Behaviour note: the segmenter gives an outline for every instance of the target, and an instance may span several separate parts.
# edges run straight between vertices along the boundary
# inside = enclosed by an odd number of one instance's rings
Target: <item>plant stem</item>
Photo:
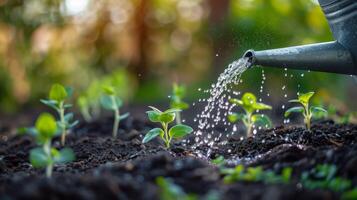
[[[51,140],[47,140],[44,144],[43,149],[47,157],[47,158],[51,158]],[[46,167],[46,177],[49,178],[51,177],[53,168],[53,164],[51,161]]]
[[[64,146],[65,145],[66,133],[66,129],[64,115],[64,102],[62,101],[61,103],[60,101],[59,108],[60,119],[62,131],[61,136],[61,146]]]
[[[176,124],[181,124],[181,117],[180,112],[176,112]]]
[[[310,113],[308,104],[306,105],[304,105],[305,112],[304,116],[304,120],[307,130],[309,130],[310,132],[311,126],[311,113]]]
[[[169,148],[170,146],[170,141],[168,133],[168,124],[167,123],[163,123],[164,132],[165,136],[165,142],[166,148]]]
[[[114,117],[113,133],[112,134],[113,138],[116,138],[117,136],[118,129],[119,127],[120,117],[119,110],[115,110],[114,113],[115,116]]]
[[[247,131],[247,137],[251,137],[252,135],[251,131],[253,123],[252,125],[251,114],[252,113],[247,113],[247,121],[245,125],[246,125]]]

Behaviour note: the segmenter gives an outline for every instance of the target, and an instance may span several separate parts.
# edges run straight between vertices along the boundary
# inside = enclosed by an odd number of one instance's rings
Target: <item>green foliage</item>
[[[33,167],[38,168],[46,168],[46,176],[51,177],[53,165],[57,163],[64,163],[69,162],[74,160],[75,158],[73,151],[69,148],[65,148],[59,151],[56,149],[51,147],[51,139],[55,136],[57,129],[57,124],[54,117],[48,113],[42,113],[36,121],[35,126],[32,131],[33,135],[40,144],[43,146],[35,148],[30,151],[30,161]]]
[[[261,110],[270,110],[273,108],[270,106],[262,103],[258,103],[254,94],[250,93],[245,93],[242,98],[243,99],[234,99],[236,98],[229,99],[229,102],[233,104],[242,108],[246,112],[244,113],[232,113],[228,115],[228,120],[233,123],[237,121],[242,121],[247,129],[247,136],[250,137],[252,133],[251,128],[252,130],[253,125],[263,126],[267,127],[271,127],[272,125],[271,121],[268,116],[267,116],[263,114],[254,114],[256,111]]]
[[[301,182],[304,187],[310,189],[328,189],[337,192],[341,192],[345,191],[350,188],[351,188],[352,184],[350,180],[340,177],[336,176],[337,169],[338,168],[334,165],[322,164],[324,165],[319,165],[314,168],[311,170],[303,173],[301,177]]]
[[[237,165],[236,167],[232,169],[228,168],[224,169],[221,170],[224,175],[225,173],[224,182],[227,183],[233,183],[238,181],[257,182],[262,182],[272,184],[282,183],[286,184],[290,182],[290,180],[292,172],[292,168],[284,168],[279,176],[278,174],[277,174],[272,171],[264,171],[262,167],[250,167],[246,168],[245,169],[243,165]]]
[[[169,124],[175,120],[176,113],[181,111],[181,110],[173,108],[167,110],[163,112],[158,109],[154,107],[148,106],[153,110],[147,111],[148,117],[151,122],[156,122],[161,124],[163,128],[155,128],[149,131],[145,136],[141,142],[146,143],[159,136],[165,143],[166,148],[169,148],[171,143],[172,139],[179,139],[184,137],[192,132],[193,130],[192,128],[186,125],[180,124],[178,124],[174,126],[169,129]]]
[[[184,110],[189,108],[189,104],[183,101],[184,96],[185,98],[186,92],[186,87],[182,85],[179,85],[175,83],[173,85],[173,90],[171,98],[170,107],[174,109]],[[181,124],[181,117],[180,112],[176,112],[176,124]]]
[[[357,198],[357,188],[354,188],[354,189],[344,192],[341,197],[342,200],[356,200]]]
[[[304,121],[307,129],[310,130],[311,126],[311,118],[315,116],[321,115],[321,113],[327,114],[327,111],[321,107],[313,106],[309,107],[309,103],[311,98],[314,94],[314,92],[309,92],[307,93],[302,93],[298,95],[298,99],[295,99],[288,101],[294,103],[298,103],[302,105],[302,106],[293,107],[289,109],[285,112],[284,116],[287,117],[292,113],[302,113],[304,117]]]
[[[116,94],[114,87],[110,86],[104,86],[103,89],[104,95],[101,96],[100,101],[102,107],[108,110],[110,110],[114,112],[114,121],[112,135],[114,139],[115,137],[116,139],[119,126],[119,122],[129,116],[129,113],[126,113],[122,115],[120,113],[120,106],[121,108],[123,104],[122,101]]]
[[[221,155],[217,157],[211,161],[211,163],[219,167],[223,167],[224,166],[226,162],[223,156]]]
[[[86,122],[88,122],[92,120],[92,116],[90,112],[90,105],[88,99],[84,96],[79,96],[77,99],[77,104],[83,117]]]
[[[73,113],[65,113],[65,109],[73,106],[71,104],[67,104],[64,102],[73,95],[73,89],[69,87],[65,87],[59,84],[54,84],[51,88],[49,94],[49,99],[44,100],[44,99],[39,100],[44,104],[56,110],[59,116],[59,120],[57,122],[58,125],[58,129],[61,133],[61,143],[63,147],[65,144],[65,138],[68,131],[70,129],[77,125],[79,122],[78,120],[74,121],[74,117]]]

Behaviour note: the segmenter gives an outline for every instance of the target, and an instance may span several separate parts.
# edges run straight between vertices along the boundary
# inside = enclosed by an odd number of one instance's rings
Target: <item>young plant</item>
[[[92,117],[90,113],[90,107],[88,99],[86,96],[79,96],[77,100],[77,104],[83,117],[86,122],[90,122],[92,119]]]
[[[171,179],[167,179],[163,177],[157,177],[156,179],[156,183],[160,190],[160,199],[163,200],[196,200],[198,199],[196,195],[191,194],[187,194],[182,188],[174,183]]]
[[[42,103],[56,110],[59,116],[59,121],[57,122],[59,131],[61,132],[61,145],[64,146],[65,144],[66,135],[68,130],[74,127],[74,126],[78,124],[78,120],[72,122],[74,117],[74,113],[65,113],[65,109],[72,107],[72,105],[70,104],[66,104],[65,101],[71,97],[73,93],[73,89],[69,87],[65,87],[59,84],[55,84],[51,87],[49,95],[49,99],[44,100],[44,99],[40,100]]]
[[[327,114],[327,111],[321,107],[313,106],[309,107],[309,102],[311,98],[314,94],[314,92],[310,92],[306,93],[303,93],[298,95],[298,99],[294,99],[289,101],[289,102],[296,103],[300,103],[302,106],[293,107],[289,109],[285,112],[284,116],[287,117],[292,113],[294,112],[298,113],[302,113],[304,117],[304,122],[306,126],[306,127],[309,131],[311,127],[311,118],[318,114],[322,112],[323,113]]]
[[[46,113],[42,113],[39,117],[36,122],[35,127],[32,132],[36,139],[38,144],[43,146],[35,148],[30,151],[30,161],[33,167],[38,168],[46,168],[46,176],[51,177],[54,164],[59,163],[64,163],[73,161],[75,158],[73,151],[69,148],[65,148],[59,151],[51,146],[51,142],[52,138],[56,135],[57,129],[57,124],[54,117],[50,114]]]
[[[273,108],[270,106],[262,103],[258,103],[255,96],[251,93],[245,93],[242,98],[243,99],[234,99],[236,98],[229,99],[230,103],[234,104],[234,105],[242,107],[245,112],[246,113],[233,113],[228,115],[228,120],[233,123],[239,120],[241,120],[244,124],[247,130],[247,137],[251,137],[252,135],[252,129],[253,125],[258,125],[267,127],[271,127],[272,124],[268,116],[267,116],[263,114],[254,114],[256,111],[261,110],[270,110]]]
[[[186,93],[186,89],[183,85],[179,85],[175,83],[173,85],[173,93],[171,97],[170,107],[173,109],[184,110],[189,108],[189,104],[183,101],[182,99],[185,97]],[[176,124],[181,124],[181,116],[180,112],[176,112]]]
[[[175,116],[177,112],[181,112],[180,111],[179,109],[170,109],[163,112],[156,108],[151,106],[148,106],[153,110],[147,111],[148,117],[150,121],[159,123],[162,125],[162,129],[160,128],[155,128],[151,130],[147,133],[143,139],[142,143],[146,143],[150,141],[158,136],[162,137],[161,138],[165,143],[166,148],[169,148],[171,143],[172,139],[177,139],[182,138],[190,133],[194,130],[189,126],[181,124],[176,125],[169,129],[169,124],[175,120]]]
[[[114,121],[112,135],[114,139],[115,137],[116,139],[119,126],[119,122],[129,116],[129,113],[126,113],[122,115],[120,115],[120,111],[119,110],[122,105],[123,104],[121,99],[116,95],[114,88],[110,86],[107,86],[103,88],[105,95],[102,96],[100,100],[101,104],[105,109],[110,110],[114,112]]]

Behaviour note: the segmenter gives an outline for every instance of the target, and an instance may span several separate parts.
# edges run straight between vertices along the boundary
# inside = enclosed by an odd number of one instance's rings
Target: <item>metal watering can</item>
[[[271,66],[283,68],[289,68],[303,70],[308,70],[344,74],[357,75],[357,0],[319,0],[319,3],[324,13],[334,37],[337,41],[313,44],[268,50],[259,51],[249,50],[242,56],[249,58],[249,62],[253,65]]]

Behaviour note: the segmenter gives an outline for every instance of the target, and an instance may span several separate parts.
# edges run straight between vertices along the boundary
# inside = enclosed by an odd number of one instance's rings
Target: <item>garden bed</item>
[[[66,164],[61,164],[54,167],[53,178],[49,179],[45,177],[43,170],[33,169],[29,162],[29,150],[37,145],[30,136],[14,136],[0,142],[0,199],[159,199],[160,190],[155,181],[157,177],[170,178],[187,193],[197,194],[202,199],[206,198],[208,194],[215,193],[221,199],[338,199],[341,193],[337,193],[327,190],[309,190],[302,187],[299,178],[303,172],[311,169],[318,164],[329,163],[337,166],[337,175],[352,181],[353,186],[357,184],[357,125],[348,124],[342,125],[336,124],[332,121],[324,121],[313,123],[311,133],[300,127],[279,126],[273,129],[261,131],[253,138],[243,140],[230,138],[225,145],[213,148],[209,159],[203,158],[199,152],[207,152],[208,146],[199,146],[195,151],[177,141],[169,150],[165,149],[158,139],[143,145],[141,141],[146,132],[154,127],[152,123],[131,118],[122,121],[117,140],[111,138],[112,119],[108,118],[87,124],[83,123],[76,127],[68,138],[66,146],[72,148],[76,156],[76,161]],[[239,163],[248,166],[260,166],[279,173],[284,167],[292,167],[293,171],[291,181],[287,184],[265,184],[261,182],[247,182],[241,181],[229,184],[224,183],[219,167],[209,161],[219,156],[224,156],[227,166],[234,166]],[[59,139],[54,139],[54,146],[60,148]]]

